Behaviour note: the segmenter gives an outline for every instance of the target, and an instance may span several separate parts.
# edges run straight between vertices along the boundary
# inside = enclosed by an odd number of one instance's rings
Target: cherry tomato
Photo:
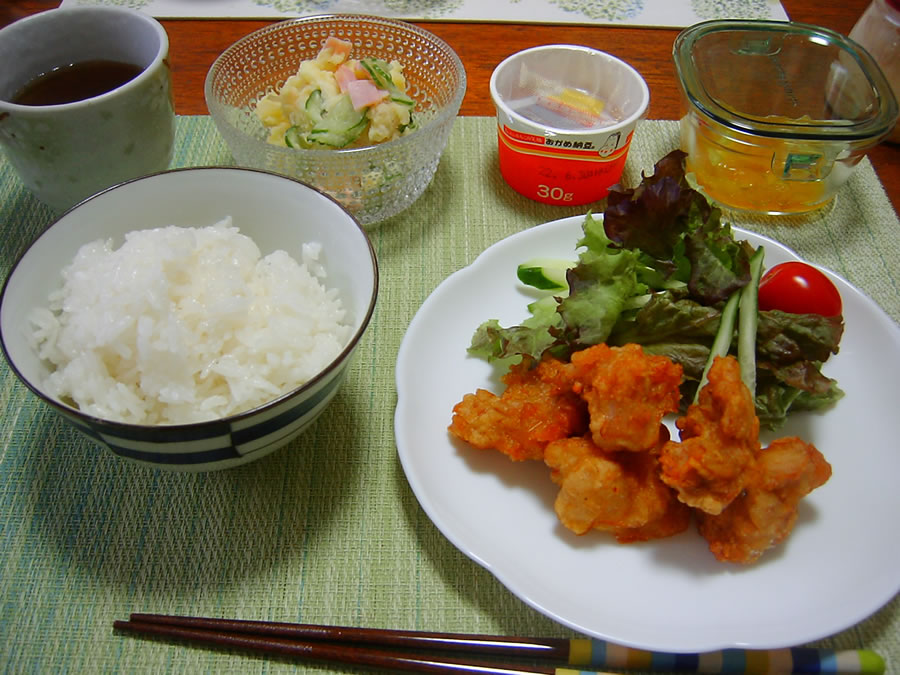
[[[797,314],[810,313],[825,316],[839,316],[842,312],[842,301],[839,291],[827,276],[816,268],[803,262],[795,261],[775,265],[764,274],[759,285],[758,304],[761,311],[774,309]]]

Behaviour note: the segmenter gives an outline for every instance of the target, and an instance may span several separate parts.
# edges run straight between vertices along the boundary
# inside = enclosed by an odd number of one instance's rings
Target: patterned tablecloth
[[[385,0],[61,0],[64,7],[92,4],[118,5],[138,9],[158,18],[257,18],[276,19],[325,13],[359,13],[413,20],[568,23],[684,27],[703,20],[733,18],[787,20],[788,16],[778,0],[601,0]]]
[[[407,325],[428,294],[449,274],[470,263],[484,249],[504,237],[549,220],[584,212],[580,209],[543,206],[516,195],[498,178],[494,119],[459,118],[432,185],[410,210],[369,230],[381,267],[381,288],[377,310],[349,374],[329,413],[293,444],[246,467],[210,474],[167,473],[135,466],[91,445],[62,423],[17,381],[4,360],[0,364],[0,672],[326,672],[328,668],[296,667],[284,660],[267,660],[235,652],[201,650],[114,634],[111,621],[141,611],[369,626],[509,634],[570,635],[568,630],[532,610],[448,542],[423,513],[407,484],[396,453],[392,423],[395,402],[394,362]],[[829,212],[811,222],[762,220],[748,226],[783,241],[807,259],[835,270],[868,293],[895,321],[900,322],[900,224],[869,162],[864,160]],[[5,160],[0,159],[0,273],[5,276],[17,255],[54,215],[26,192]],[[872,648],[887,657],[889,671],[900,668],[900,604],[897,599],[856,626],[817,644],[835,649]],[[179,117],[175,165],[230,164],[231,157],[208,117]],[[678,142],[675,122],[647,121],[638,129],[624,179],[630,185]]]

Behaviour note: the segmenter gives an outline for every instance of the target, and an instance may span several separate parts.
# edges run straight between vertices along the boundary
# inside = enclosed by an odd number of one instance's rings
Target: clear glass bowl
[[[781,214],[810,212],[830,202],[868,149],[885,139],[897,121],[898,106],[891,89],[875,61],[862,47],[834,31],[805,24],[769,21],[726,20],[703,22],[682,31],[675,41],[673,53],[685,110],[681,122],[681,147],[688,155],[687,166],[709,197],[725,207],[758,213]]]
[[[406,209],[419,197],[432,180],[466,90],[466,73],[458,56],[448,44],[431,33],[406,22],[367,16],[334,14],[283,21],[251,33],[228,48],[214,62],[205,81],[205,95],[209,112],[239,165],[282,173],[310,184],[333,196],[363,224],[379,222]],[[295,74],[301,61],[316,57],[329,35],[353,42],[354,57],[369,56],[402,63],[410,94],[416,103],[417,130],[398,139],[367,147],[347,149],[292,149],[266,143],[267,132],[255,114],[256,102]]]

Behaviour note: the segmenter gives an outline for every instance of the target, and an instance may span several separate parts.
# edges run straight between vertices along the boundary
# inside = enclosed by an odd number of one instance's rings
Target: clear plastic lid
[[[874,59],[859,45],[834,31],[806,24],[769,21],[722,20],[699,23],[682,31],[674,42],[673,57],[687,103],[704,115],[730,128],[768,137],[832,140],[876,139],[890,133],[898,118],[898,105],[889,85]]]
[[[499,64],[492,75],[490,84],[493,101],[511,114],[548,129],[561,132],[588,132],[606,129],[618,124],[628,123],[643,114],[649,101],[649,90],[640,75],[632,67],[609,54],[584,46],[563,44],[538,46],[515,53]]]

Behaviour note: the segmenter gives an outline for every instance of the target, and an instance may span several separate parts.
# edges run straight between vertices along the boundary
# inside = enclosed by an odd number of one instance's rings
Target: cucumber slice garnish
[[[576,262],[557,259],[541,258],[535,258],[520,264],[517,269],[517,275],[520,281],[525,284],[541,290],[559,291],[568,290],[568,283],[566,279],[566,271],[575,266]]]

